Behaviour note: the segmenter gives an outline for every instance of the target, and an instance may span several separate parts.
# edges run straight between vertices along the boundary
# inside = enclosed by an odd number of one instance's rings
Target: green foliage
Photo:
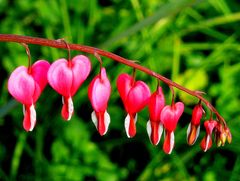
[[[163,137],[157,147],[152,146],[146,134],[147,108],[139,114],[136,137],[129,139],[125,136],[124,125],[125,112],[116,89],[116,80],[118,75],[123,72],[132,73],[131,68],[116,63],[103,57],[103,64],[106,68],[112,87],[112,92],[108,110],[112,121],[109,128],[109,132],[103,137],[99,136],[90,118],[92,110],[87,97],[87,89],[91,80],[99,71],[99,62],[90,54],[93,69],[90,76],[82,86],[74,98],[75,114],[70,122],[63,122],[60,115],[61,105],[61,97],[49,87],[44,91],[36,105],[37,117],[37,124],[33,132],[25,133],[22,127],[22,108],[20,104],[13,100],[7,91],[7,80],[11,72],[18,66],[27,64],[27,57],[24,47],[15,43],[0,43],[0,51],[1,55],[0,70],[0,180],[145,180],[229,180],[234,181],[240,179],[240,131],[240,88],[239,84],[240,80],[239,36],[240,6],[239,1],[216,0],[203,1],[189,0],[132,0],[128,1],[112,0],[70,0],[53,0],[49,1],[37,0],[8,1],[0,0],[1,33],[27,35],[55,39],[64,38],[67,42],[88,45],[101,48],[112,52],[131,60],[136,60],[141,64],[191,89],[206,92],[205,97],[210,100],[226,120],[233,134],[233,143],[217,149],[215,145],[205,154],[200,149],[199,144],[205,133],[203,126],[199,138],[193,147],[189,147],[186,143],[186,134],[187,126],[191,118],[191,109],[198,100],[178,90],[176,98],[183,101],[186,106],[184,115],[179,122],[175,135],[176,141],[174,151],[170,156],[163,153],[162,149]],[[59,49],[29,45],[33,61],[44,58],[50,62],[62,57],[67,57],[67,51]],[[156,90],[157,81],[141,72],[137,71],[137,79],[142,79],[149,85],[152,91]],[[162,84],[167,103],[171,102],[169,88]],[[72,56],[82,52],[71,51]],[[207,110],[207,114],[204,120],[210,118]]]

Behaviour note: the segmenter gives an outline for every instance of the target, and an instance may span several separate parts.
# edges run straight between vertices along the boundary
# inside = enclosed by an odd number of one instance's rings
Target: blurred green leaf
[[[187,69],[183,74],[179,75],[179,76],[176,81],[177,82],[187,88],[191,90],[199,91],[200,90],[204,90],[204,89],[208,83],[208,78],[207,74],[204,70],[200,69]],[[197,99],[196,99],[189,95],[183,92],[179,92],[179,96],[182,101],[187,104],[192,104],[197,102]]]

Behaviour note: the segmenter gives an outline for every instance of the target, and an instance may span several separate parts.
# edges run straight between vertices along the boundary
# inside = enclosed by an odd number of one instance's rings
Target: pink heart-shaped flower
[[[187,131],[187,141],[189,145],[193,145],[197,139],[199,135],[200,129],[200,123],[202,116],[204,112],[204,111],[201,104],[197,104],[194,108],[192,112],[192,118],[190,123],[189,124]]]
[[[120,75],[119,76],[117,80],[117,88],[119,93],[124,105],[124,106],[126,110],[126,106],[125,106],[128,94],[130,89],[131,89],[132,85],[133,81],[134,82],[133,78],[129,75],[125,73],[124,73]]]
[[[177,126],[178,121],[184,110],[184,104],[181,102],[177,102],[177,103],[170,106],[169,105],[164,107],[162,110],[161,115],[161,121],[163,122],[164,126],[165,129],[169,131],[174,131],[176,128],[176,124]]]
[[[125,109],[128,113],[128,114],[125,120],[125,126],[126,132],[128,137],[133,137],[136,133],[136,128],[135,124],[137,120],[137,112],[141,111],[148,103],[150,95],[151,95],[150,91],[147,85],[142,81],[135,81],[132,77],[127,74],[122,74],[118,77],[117,82],[117,88],[124,105]]]
[[[101,68],[101,71],[99,75],[98,75],[92,80],[88,89],[88,95],[91,103],[94,110],[92,114],[92,120],[98,131],[99,131],[100,135],[104,135],[107,132],[110,121],[110,117],[106,110],[107,108],[108,101],[110,97],[111,90],[111,86],[109,81],[107,77],[105,68]]]
[[[163,130],[163,126],[161,120],[160,121],[161,112],[165,104],[165,99],[161,87],[158,87],[157,91],[154,92],[151,96],[149,100],[148,109],[149,107],[149,116],[150,118],[148,122],[147,123],[147,130],[149,138],[152,144],[156,145],[159,143]]]
[[[74,110],[73,105],[72,98],[75,94],[78,89],[84,81],[85,81],[89,74],[91,69],[91,64],[89,60],[86,56],[82,55],[77,55],[79,56],[75,56],[72,60],[67,61],[66,59],[59,59],[54,62],[49,69],[48,74],[48,81],[52,88],[57,91],[57,92],[63,96],[63,101],[62,116],[65,120],[70,120]]]
[[[27,68],[23,66],[21,66],[15,69],[10,76],[9,80],[8,81],[8,90],[11,95],[18,101],[23,104],[23,108],[24,117],[23,126],[26,131],[32,131],[36,123],[36,113],[35,108],[34,106],[41,93],[45,87],[47,83],[47,73],[50,66],[50,65],[47,61],[43,60],[37,60],[31,67]]]
[[[203,139],[202,140],[200,145],[202,150],[205,152],[209,149],[211,148],[212,144],[212,133],[214,129],[217,125],[218,124],[217,121],[210,119],[212,120],[208,120],[204,122],[204,126],[206,130],[206,133]]]
[[[48,73],[48,79],[49,83],[53,89],[57,91],[60,94],[65,97],[72,97],[76,92],[83,82],[85,81],[89,74],[91,69],[91,64],[89,60],[86,56],[81,55],[77,55],[79,56],[75,56],[71,61],[71,65],[67,60],[62,58],[57,60],[51,65],[49,70]]]
[[[161,116],[161,120],[164,126],[165,130],[165,137],[163,147],[164,152],[168,154],[171,154],[172,150],[173,150],[175,141],[174,140],[174,130],[175,130],[180,117],[182,114],[184,110],[184,104],[181,102],[177,102],[176,104],[174,103],[170,106],[166,106],[162,109]]]

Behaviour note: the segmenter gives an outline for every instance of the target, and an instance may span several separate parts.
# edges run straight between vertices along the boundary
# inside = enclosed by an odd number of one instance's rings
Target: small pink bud
[[[148,103],[150,95],[151,95],[150,91],[147,85],[142,81],[136,81],[129,75],[124,73],[124,74],[119,75],[118,79],[117,80],[117,88],[124,105],[125,109],[126,110],[128,114],[126,118],[125,119],[125,129],[128,137],[134,137],[136,133],[136,126],[135,124],[137,120],[137,112],[141,111]]]
[[[148,109],[149,107],[149,115],[150,119],[147,123],[147,130],[149,137],[150,140],[153,145],[157,145],[159,142],[160,141],[163,130],[163,126],[160,119],[161,113],[162,110],[165,104],[165,100],[163,92],[161,87],[158,87],[157,91],[152,94],[149,100]]]
[[[95,125],[101,136],[105,134],[107,132],[110,121],[110,117],[108,113],[107,112],[107,107],[108,101],[110,97],[111,91],[111,86],[107,76],[105,68],[101,68],[101,70],[100,75],[97,75],[92,81],[88,89],[88,96],[94,110],[92,114],[92,120]]]
[[[19,102],[23,104],[23,113],[24,115],[23,126],[26,131],[32,131],[36,123],[36,117],[35,104],[39,97],[41,93],[47,84],[47,73],[50,65],[47,61],[43,60],[37,60],[31,67],[27,68],[25,66],[21,66],[15,69],[10,76],[9,80],[8,81],[8,90],[11,95]]]
[[[194,108],[192,112],[192,119],[190,123],[189,124],[187,131],[187,141],[189,145],[193,145],[197,139],[199,135],[200,129],[200,122],[204,111],[201,105],[202,104],[197,104]]]
[[[208,120],[204,122],[204,126],[206,130],[206,134],[202,140],[200,145],[202,150],[205,152],[209,149],[211,148],[212,144],[212,132],[217,125],[217,121],[213,120]]]
[[[73,58],[73,59],[68,61],[64,58],[56,60],[50,67],[48,73],[48,81],[52,88],[60,94],[61,94],[63,98],[62,99],[63,104],[62,111],[62,116],[64,120],[70,120],[72,115],[73,115],[74,109],[72,98],[75,94],[83,82],[85,81],[89,74],[91,69],[91,64],[89,60],[86,56],[82,55],[78,55]]]
[[[174,146],[174,131],[176,128],[178,122],[184,110],[184,105],[182,102],[178,102],[175,104],[174,102],[170,107],[169,105],[164,107],[161,113],[161,120],[164,126],[165,130],[165,138],[163,148],[164,152],[168,154],[171,154],[172,151]]]

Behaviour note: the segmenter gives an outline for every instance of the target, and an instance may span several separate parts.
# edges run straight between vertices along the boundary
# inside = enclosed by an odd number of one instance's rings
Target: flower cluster
[[[62,105],[61,115],[64,120],[69,121],[73,115],[74,109],[73,98],[82,84],[87,78],[91,70],[91,63],[87,56],[82,55],[78,55],[73,58],[67,60],[63,58],[57,60],[50,65],[46,60],[39,60],[28,67],[20,66],[13,71],[8,81],[8,91],[16,100],[23,104],[23,113],[24,115],[23,126],[26,131],[32,131],[36,123],[36,116],[35,105],[39,97],[48,83],[56,92],[62,96]],[[161,138],[162,133],[164,132],[164,136],[163,149],[165,153],[170,154],[174,147],[174,134],[179,120],[184,111],[184,104],[181,102],[174,102],[174,94],[171,105],[166,105],[164,95],[162,89],[158,84],[156,91],[152,93],[146,83],[139,80],[135,80],[135,68],[133,76],[124,73],[119,75],[117,82],[117,88],[127,114],[124,125],[127,137],[132,139],[136,134],[136,129],[137,115],[143,108],[148,107],[149,113],[149,120],[147,123],[147,132],[150,140],[153,145],[157,145]],[[107,133],[110,122],[110,116],[107,111],[108,103],[111,92],[111,85],[106,73],[106,69],[102,66],[102,61],[101,64],[100,73],[93,78],[88,88],[88,96],[93,109],[91,116],[93,123],[101,136]],[[218,120],[212,120],[212,114],[210,119],[204,122],[204,126],[206,130],[206,134],[201,142],[201,147],[203,151],[207,151],[212,146],[212,133],[214,133],[217,146],[223,146],[226,141],[231,142],[231,134],[228,127]],[[198,137],[200,130],[200,124],[204,111],[202,107],[201,101],[194,107],[192,114],[192,118],[187,130],[187,141],[189,145],[193,145]]]

